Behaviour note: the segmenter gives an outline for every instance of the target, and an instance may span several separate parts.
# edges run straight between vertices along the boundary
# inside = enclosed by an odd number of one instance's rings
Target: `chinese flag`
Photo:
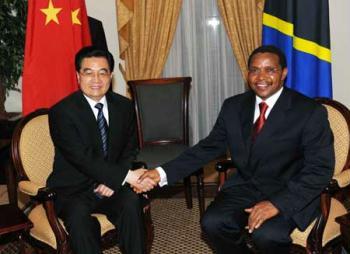
[[[28,13],[26,33],[24,65],[23,74],[22,100],[23,104],[23,116],[39,108],[49,107],[78,88],[75,71],[74,62],[75,53],[83,46],[91,45],[91,42],[86,9],[84,0],[30,0],[28,3]]]

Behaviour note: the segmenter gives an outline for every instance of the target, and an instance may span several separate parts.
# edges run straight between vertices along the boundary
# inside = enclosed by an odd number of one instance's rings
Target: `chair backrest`
[[[20,121],[14,132],[12,143],[12,153],[14,165],[20,180],[29,180],[41,186],[45,186],[47,178],[52,171],[53,167],[54,153],[54,146],[50,135],[48,121],[48,111],[45,109],[41,109],[30,114]]]
[[[334,175],[338,174],[345,169],[349,168],[350,164],[350,112],[348,108],[340,103],[336,101],[330,99],[322,98],[317,98],[316,100],[323,104],[327,110],[328,114],[328,118],[334,137],[335,161],[335,166]]]
[[[128,86],[130,86],[135,108],[136,114],[138,133],[138,139],[140,148],[143,148],[147,144],[181,143],[188,145],[189,130],[188,119],[188,103],[189,91],[191,83],[191,77],[179,77],[177,78],[151,79],[143,80],[128,81]]]

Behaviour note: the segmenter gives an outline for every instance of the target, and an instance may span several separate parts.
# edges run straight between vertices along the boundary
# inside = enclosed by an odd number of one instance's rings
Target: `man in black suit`
[[[100,226],[96,218],[90,215],[96,212],[106,214],[108,220],[118,228],[120,248],[127,253],[145,253],[144,244],[144,230],[142,220],[142,205],[138,195],[130,188],[129,184],[139,186],[136,181],[144,170],[130,171],[131,165],[135,158],[137,151],[134,114],[132,103],[128,99],[109,91],[114,65],[113,57],[109,52],[92,46],[83,48],[76,54],[75,63],[80,90],[71,94],[52,107],[49,112],[49,121],[50,131],[55,148],[55,155],[52,175],[48,178],[47,185],[56,191],[55,209],[57,213],[63,220],[71,241],[73,252],[77,254],[97,254],[102,253],[100,247]]]
[[[150,177],[161,185],[174,183],[229,150],[238,172],[227,180],[215,199],[208,207],[201,221],[202,228],[207,234],[217,253],[249,253],[242,236],[242,231],[247,227],[255,244],[261,253],[288,253],[291,243],[290,233],[297,227],[303,231],[320,212],[319,201],[321,192],[330,180],[333,172],[334,164],[333,136],[328,122],[325,108],[317,102],[283,86],[288,71],[284,54],[275,46],[262,46],[253,51],[248,60],[248,82],[251,90],[247,92],[227,99],[224,103],[215,125],[209,136],[204,139],[174,160],[144,174],[139,181]]]

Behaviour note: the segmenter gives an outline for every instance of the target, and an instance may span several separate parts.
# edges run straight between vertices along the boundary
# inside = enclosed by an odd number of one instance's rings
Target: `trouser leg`
[[[248,214],[244,212],[244,209],[253,205],[256,201],[254,195],[250,195],[250,191],[249,187],[245,192],[241,186],[239,190],[235,187],[221,191],[215,199],[209,206],[204,214],[201,223],[203,231],[205,232],[217,254],[228,254],[237,253],[241,254],[250,253],[245,243],[242,232],[247,224]],[[242,190],[244,194],[242,196]]]
[[[99,223],[96,218],[91,216],[92,210],[94,207],[94,202],[93,197],[89,197],[82,195],[78,197],[72,197],[64,202],[61,210],[59,213],[59,217],[61,217],[64,222],[65,227],[69,234],[70,244],[72,249],[75,254],[101,254],[100,237],[100,227]]]
[[[252,236],[253,241],[255,246],[259,249],[259,253],[266,254],[272,254],[289,253],[292,241],[290,235],[295,228],[296,227],[294,222],[290,220],[290,221],[285,220],[282,216],[276,216],[266,221],[257,229],[253,231]]]
[[[111,198],[103,199],[97,208],[97,211],[106,214],[109,221],[117,227],[119,240],[119,245],[123,253],[132,254],[145,254],[145,234],[144,230],[142,206],[140,196],[134,192],[126,185],[116,192]]]

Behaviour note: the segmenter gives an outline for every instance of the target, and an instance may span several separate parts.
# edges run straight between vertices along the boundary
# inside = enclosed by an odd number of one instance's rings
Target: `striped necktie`
[[[108,151],[107,147],[108,127],[107,122],[103,114],[103,106],[105,106],[101,103],[97,103],[94,107],[98,109],[97,122],[98,126],[101,137],[103,153],[105,159],[107,156]]]

